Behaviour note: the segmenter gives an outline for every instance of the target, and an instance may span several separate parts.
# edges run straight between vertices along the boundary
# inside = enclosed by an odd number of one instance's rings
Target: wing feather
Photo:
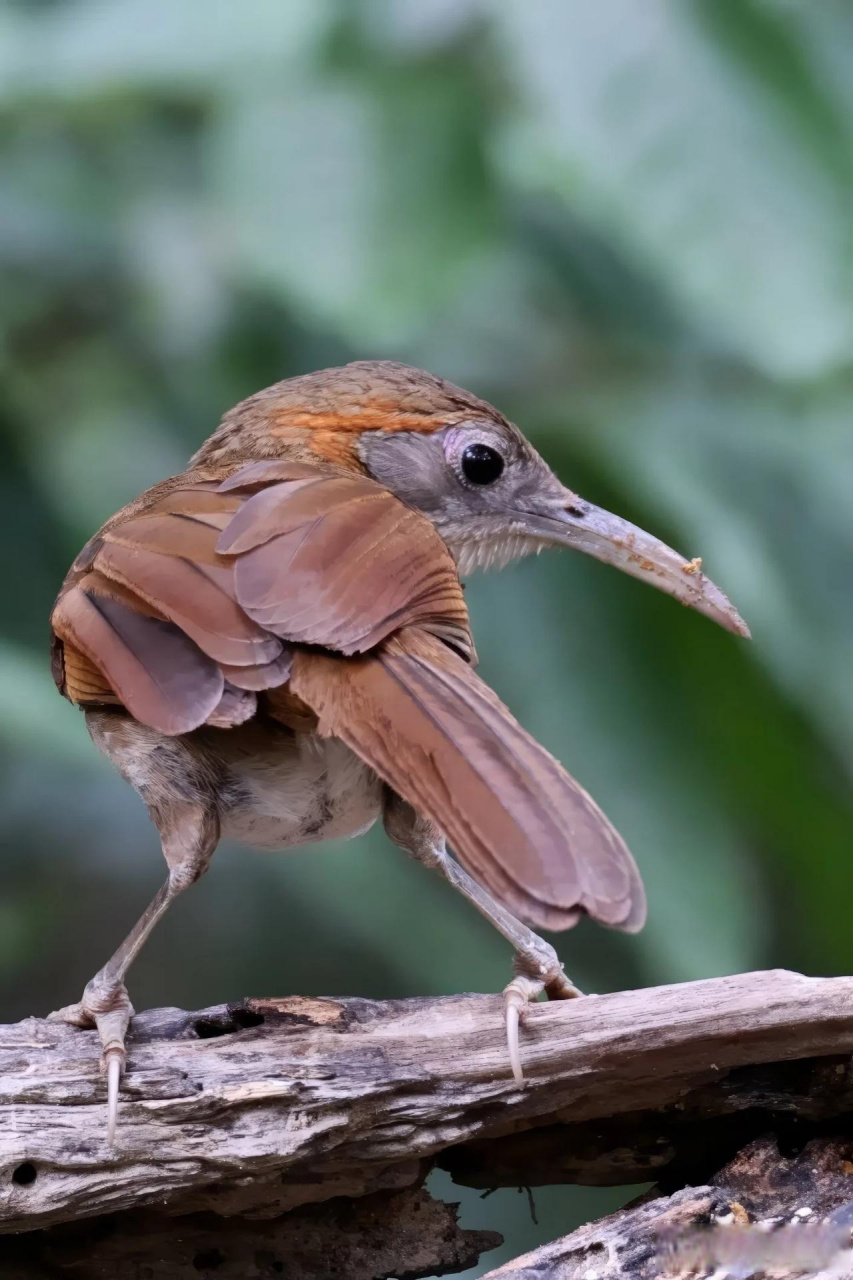
[[[282,652],[282,642],[251,620],[234,599],[203,568],[184,556],[164,555],[147,549],[144,543],[122,545],[107,538],[96,560],[97,569],[107,577],[123,585],[183,630],[210,657],[216,661],[238,666],[270,663]],[[144,522],[139,522],[144,533]]]
[[[218,552],[235,557],[234,573],[237,598],[248,615],[265,628],[293,642],[323,646],[347,654],[367,651],[400,627],[416,621],[428,630],[431,626],[464,654],[473,654],[466,609],[453,558],[431,524],[373,482],[354,477],[337,477],[319,482],[304,479],[278,484],[249,498],[219,539]],[[288,490],[300,486],[291,497]]]
[[[53,621],[58,634],[82,652],[108,680],[110,688],[136,719],[167,734],[186,733],[204,723],[220,702],[224,687],[222,672],[176,624],[138,611],[117,594],[114,585],[92,572],[61,597]]]
[[[445,832],[462,863],[509,908],[541,928],[569,928],[583,912],[613,927],[632,930],[642,927],[646,904],[637,868],[623,841],[593,800],[547,751],[534,741],[466,663],[434,637],[409,627],[365,658],[344,661],[302,650],[295,655],[291,689],[318,713],[321,732],[341,737],[414,807],[427,815]]]
[[[58,601],[52,620],[58,643],[77,646],[57,666],[59,686],[75,701],[122,701],[137,717],[165,732],[187,732],[206,706],[212,724],[238,723],[256,694],[285,684],[291,671],[291,643],[312,644],[346,654],[371,649],[403,625],[416,621],[468,655],[474,653],[463,597],[452,557],[431,524],[370,479],[306,464],[274,461],[251,464],[222,482],[188,479],[184,486],[171,482],[108,523],[76,561]],[[179,698],[175,680],[168,687],[177,701],[171,716],[152,690],[162,687],[170,652],[180,672],[196,671],[185,696]],[[105,605],[109,617],[98,616],[101,598],[120,603]],[[87,667],[74,666],[74,654],[83,654]]]

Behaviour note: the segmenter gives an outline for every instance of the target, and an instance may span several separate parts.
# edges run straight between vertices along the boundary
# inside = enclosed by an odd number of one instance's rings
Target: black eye
[[[482,443],[475,443],[467,446],[462,453],[461,458],[462,471],[466,479],[473,484],[486,485],[493,483],[501,476],[504,468],[504,460],[496,450]]]

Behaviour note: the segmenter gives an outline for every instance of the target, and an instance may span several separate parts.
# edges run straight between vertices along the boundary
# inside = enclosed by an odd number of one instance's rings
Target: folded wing
[[[118,701],[141,721],[170,735],[188,732],[204,723],[237,725],[254,713],[257,693],[281,686],[289,677],[293,643],[317,645],[345,655],[368,651],[403,625],[415,622],[471,657],[473,649],[463,597],[452,557],[430,522],[369,479],[296,463],[254,463],[222,482],[203,480],[153,491],[148,502],[107,525],[72,570],[55,607],[51,625],[59,642],[58,683],[73,701]]]

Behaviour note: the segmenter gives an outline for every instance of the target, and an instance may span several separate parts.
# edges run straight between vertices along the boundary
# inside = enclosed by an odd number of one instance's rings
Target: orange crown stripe
[[[428,416],[421,413],[411,413],[368,404],[358,407],[349,413],[304,410],[296,411],[285,409],[274,412],[274,432],[298,429],[326,432],[359,433],[369,430],[431,432],[446,424],[448,418],[443,415]]]
[[[311,452],[317,456],[344,468],[362,473],[366,472],[358,454],[356,436],[351,432],[330,431],[318,430],[312,433],[307,443]]]

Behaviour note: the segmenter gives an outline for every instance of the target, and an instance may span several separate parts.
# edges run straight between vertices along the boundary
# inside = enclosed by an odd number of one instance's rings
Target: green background
[[[157,840],[139,801],[90,746],[80,715],[54,693],[47,662],[47,614],[70,559],[104,518],[150,483],[177,470],[232,403],[278,378],[354,358],[393,357],[430,368],[493,400],[519,423],[572,488],[650,529],[704,564],[753,626],[753,643],[741,642],[654,592],[580,556],[553,553],[470,583],[468,596],[484,674],[529,728],[585,783],[629,840],[650,891],[649,926],[630,940],[586,925],[558,940],[570,974],[592,991],[682,980],[775,964],[828,974],[852,969],[853,573],[853,4],[838,0],[249,0],[8,0],[0,6],[0,518],[6,587],[0,605],[0,1015],[8,1020],[73,1001],[162,879]],[[443,884],[375,834],[357,842],[278,857],[223,847],[210,874],[172,910],[131,975],[135,1005],[202,1005],[251,993],[392,996],[501,988],[508,976],[508,948]],[[506,1257],[617,1202],[620,1192],[542,1191],[538,1229],[528,1222],[526,1196],[465,1197],[464,1219],[507,1231]]]

